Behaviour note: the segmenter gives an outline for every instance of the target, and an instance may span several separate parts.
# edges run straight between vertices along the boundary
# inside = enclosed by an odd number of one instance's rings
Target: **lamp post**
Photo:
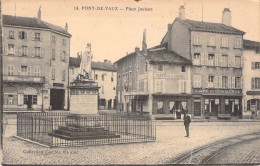
[[[0,117],[2,123],[3,121],[3,51],[2,34],[2,29],[3,25],[2,20],[2,0],[0,0],[0,85],[1,83],[0,90]],[[1,149],[3,145],[3,125],[1,125]]]

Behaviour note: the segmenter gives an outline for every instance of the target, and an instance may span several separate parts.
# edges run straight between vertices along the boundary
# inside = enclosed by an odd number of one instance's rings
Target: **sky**
[[[231,9],[232,26],[245,32],[244,38],[251,40],[260,41],[260,1],[256,0],[167,0],[2,0],[2,8],[3,14],[10,15],[14,15],[28,17],[37,17],[37,11],[41,5],[41,19],[50,23],[64,27],[68,22],[69,32],[72,35],[70,47],[70,57],[77,57],[77,52],[84,51],[87,43],[92,43],[93,61],[102,61],[106,59],[114,62],[129,53],[133,52],[136,46],[141,48],[144,28],[146,31],[148,48],[159,44],[166,32],[168,24],[173,22],[178,15],[178,9],[183,4],[185,8],[185,14],[187,19],[202,21],[211,22],[221,23],[222,12],[225,7]],[[152,8],[152,11],[136,11],[128,9],[137,8]],[[74,10],[78,7],[79,10]]]

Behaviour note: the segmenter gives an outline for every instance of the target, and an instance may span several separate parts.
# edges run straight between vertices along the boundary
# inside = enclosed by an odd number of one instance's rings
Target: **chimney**
[[[179,18],[183,20],[185,19],[185,9],[183,5],[181,5],[179,9]]]
[[[104,59],[104,63],[108,63],[108,60],[106,59]]]
[[[168,24],[168,50],[170,50],[171,40],[172,24]]]
[[[37,18],[40,20],[41,20],[41,7],[40,5],[38,12]]]
[[[81,60],[81,56],[79,52],[77,54],[77,58],[80,58]]]
[[[142,50],[146,56],[147,54],[147,50],[146,37],[146,28],[143,33],[143,37],[142,46]]]
[[[65,29],[68,33],[68,24],[66,22],[65,27]]]
[[[140,48],[139,47],[135,47],[135,52],[137,52],[135,53],[140,52]]]
[[[222,24],[226,25],[227,26],[231,26],[231,12],[229,8],[224,8],[223,12],[222,13]]]

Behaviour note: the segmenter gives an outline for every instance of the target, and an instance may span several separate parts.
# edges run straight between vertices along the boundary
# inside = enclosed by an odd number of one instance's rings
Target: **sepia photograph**
[[[0,73],[1,165],[260,165],[260,0],[106,0],[0,0]]]

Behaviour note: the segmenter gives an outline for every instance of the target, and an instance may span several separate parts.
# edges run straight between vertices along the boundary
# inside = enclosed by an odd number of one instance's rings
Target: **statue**
[[[78,73],[77,79],[92,79],[91,67],[91,63],[93,56],[93,55],[91,51],[91,45],[92,44],[88,43],[84,53],[82,56],[80,67]]]

